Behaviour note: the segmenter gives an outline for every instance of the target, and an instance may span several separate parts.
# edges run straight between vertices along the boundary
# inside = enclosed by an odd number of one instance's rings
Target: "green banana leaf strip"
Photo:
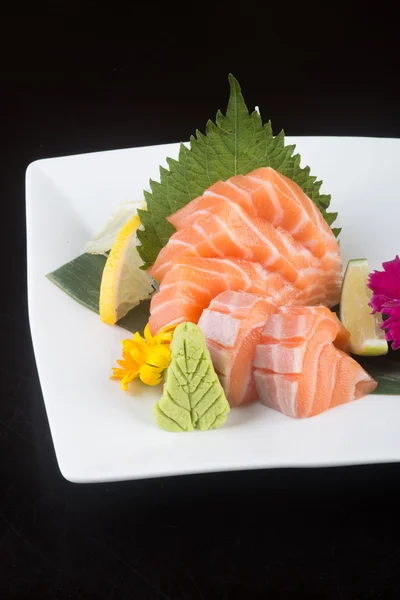
[[[48,279],[79,303],[85,307],[99,314],[99,302],[100,288],[102,275],[107,258],[105,255],[94,255],[85,253],[81,255],[47,275]],[[144,300],[117,323],[121,327],[133,333],[137,331],[142,333],[145,326],[148,321],[150,313],[150,300]]]
[[[400,395],[400,352],[390,350],[387,355],[379,357],[368,357],[352,356],[378,383],[378,388],[372,393],[387,395]]]

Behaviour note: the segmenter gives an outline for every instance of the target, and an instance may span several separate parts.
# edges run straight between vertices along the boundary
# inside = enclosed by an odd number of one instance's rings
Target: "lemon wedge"
[[[369,271],[367,259],[355,259],[349,261],[346,270],[343,281],[340,308],[340,318],[344,326],[350,333],[350,351],[354,354],[362,356],[379,356],[388,353],[388,345],[384,333],[379,326],[382,324],[382,316],[378,313],[372,316],[369,304],[372,294],[367,286]]]
[[[144,264],[137,251],[137,230],[140,224],[140,217],[136,214],[121,228],[110,250],[103,272],[100,290],[99,312],[102,321],[109,324],[114,324],[142,301],[150,296],[154,290],[151,279],[146,272],[139,268]]]

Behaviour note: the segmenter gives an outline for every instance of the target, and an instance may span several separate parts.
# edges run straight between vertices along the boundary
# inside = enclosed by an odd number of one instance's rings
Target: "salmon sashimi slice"
[[[311,281],[308,288],[301,291],[290,284],[278,274],[270,272],[259,264],[238,259],[209,259],[193,257],[181,258],[165,276],[157,293],[153,296],[150,307],[151,316],[149,322],[152,333],[156,334],[165,326],[186,321],[197,323],[202,310],[208,307],[212,299],[225,290],[242,291],[269,297],[274,304],[280,306],[287,304],[303,305],[307,303],[322,304],[325,299],[325,287],[319,283]]]
[[[361,366],[342,350],[335,346],[346,347],[348,337],[336,315],[324,307],[293,307],[285,306],[278,309],[268,320],[262,334],[261,342],[257,345],[253,362],[255,382],[259,397],[262,403],[292,417],[303,418],[316,415],[334,406],[340,405],[362,397],[375,389],[377,384]]]
[[[214,258],[233,257],[260,263],[271,271],[277,271],[290,282],[302,289],[308,285],[311,277],[321,277],[325,280],[335,275],[334,270],[329,273],[322,269],[320,261],[314,257],[312,253],[294,240],[291,235],[260,218],[251,216],[239,206],[230,202],[221,207],[218,212],[214,212],[172,235],[166,246],[161,250],[156,261],[149,271],[150,275],[160,283],[173,262],[178,262],[181,256],[198,256],[204,258]]]
[[[297,184],[277,171],[269,167],[255,169],[247,175],[241,175],[233,176],[225,182],[219,182],[210,188],[201,196],[196,198],[184,207],[169,217],[168,221],[178,230],[193,224],[201,217],[216,209],[217,205],[216,196],[218,197],[218,210],[222,202],[227,200],[238,204],[251,215],[256,215],[269,222],[276,227],[280,227],[292,235],[294,239],[310,250],[317,258],[321,259],[325,269],[336,268],[340,270],[340,254],[337,240],[319,210],[311,199],[305,194]]]
[[[225,182],[219,181],[205,191],[203,195],[196,198],[184,207],[166,218],[178,231],[195,223],[201,218],[216,210],[218,211],[225,206],[232,203],[241,207],[251,216],[258,216],[250,194],[236,186],[232,184],[229,179]]]
[[[237,406],[256,401],[258,396],[253,373],[253,360],[256,347],[260,340],[267,320],[276,310],[276,305],[271,302],[269,298],[244,292],[230,291],[225,291],[212,300],[208,309],[203,311],[198,324],[204,335],[215,369],[219,376],[227,398],[231,406]]]
[[[247,177],[253,185],[262,182],[264,186],[253,192],[252,197],[256,207],[256,211],[259,216],[269,221],[277,227],[282,227],[306,247],[312,250],[317,257],[322,258],[331,256],[332,260],[336,259],[340,255],[337,241],[332,231],[315,204],[302,190],[295,182],[270,167],[253,170]]]
[[[279,310],[279,315],[284,315],[287,313],[291,315],[299,315],[306,319],[311,319],[315,316],[324,316],[329,319],[333,320],[337,328],[337,331],[333,343],[336,347],[346,352],[349,352],[350,334],[348,330],[344,326],[336,314],[331,311],[324,305],[320,306],[316,305],[312,306],[292,305],[290,306],[281,306]],[[293,337],[293,332],[289,330],[283,330],[283,336],[288,335],[288,337]],[[296,326],[301,325],[302,322],[300,318]],[[296,320],[292,322],[296,325]],[[306,329],[304,327],[304,333],[306,333]]]
[[[222,292],[228,290],[243,291],[269,297],[273,303],[279,305],[297,303],[304,303],[304,294],[309,295],[309,291],[301,292],[276,273],[269,272],[259,264],[238,259],[210,259],[194,257],[180,258],[180,262],[172,266],[171,270],[165,275],[158,291],[151,300],[149,325],[152,333],[156,334],[165,326],[186,321],[197,323],[203,309],[208,307],[212,299]],[[317,298],[319,291],[317,287],[316,292]]]
[[[151,305],[151,327],[154,333],[162,326],[187,320],[197,322],[202,310],[207,308],[213,297],[226,290],[245,291],[271,297],[272,301],[279,305],[296,303],[310,306],[320,304],[332,307],[340,301],[341,273],[341,262],[338,243],[319,210],[294,182],[270,168],[261,168],[248,174],[235,176],[224,182],[218,182],[168,219],[178,230],[170,239],[149,271],[152,276],[161,283],[160,290],[153,298]],[[280,301],[276,298],[278,290],[282,290]],[[271,278],[274,273],[279,279]],[[167,303],[164,311],[162,304]],[[203,263],[195,261],[212,261]]]

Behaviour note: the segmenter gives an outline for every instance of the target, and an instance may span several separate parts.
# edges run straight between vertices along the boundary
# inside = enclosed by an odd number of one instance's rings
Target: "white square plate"
[[[173,144],[40,160],[28,166],[26,178],[29,313],[37,365],[59,466],[63,475],[73,482],[95,482],[225,470],[298,466],[339,465],[400,460],[400,396],[373,395],[307,420],[294,420],[258,404],[231,411],[225,426],[217,431],[176,434],[164,432],[153,421],[152,408],[161,391],[136,384],[130,393],[122,392],[117,382],[108,380],[111,370],[120,354],[120,340],[128,334],[124,330],[102,324],[97,315],[82,307],[45,278],[46,274],[82,253],[85,243],[95,231],[101,228],[119,202],[141,198],[150,178],[158,179],[158,170],[168,156],[177,157],[178,145]],[[343,227],[340,239],[344,265],[349,258],[368,257],[371,268],[380,268],[382,261],[393,259],[399,251],[400,198],[398,181],[400,169],[400,140],[392,139],[307,137],[297,139],[287,138],[288,143],[296,143],[304,164],[311,164],[313,173],[324,180],[323,190],[332,194],[332,209],[339,212],[338,226]]]

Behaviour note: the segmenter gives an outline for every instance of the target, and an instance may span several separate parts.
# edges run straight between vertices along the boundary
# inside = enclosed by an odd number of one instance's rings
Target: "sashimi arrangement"
[[[400,257],[383,264],[383,270],[370,274],[366,259],[350,260],[343,279],[338,237],[341,230],[332,227],[337,215],[328,212],[330,197],[321,193],[321,182],[311,175],[309,167],[302,168],[294,147],[285,145],[283,132],[274,137],[270,122],[263,125],[258,111],[249,114],[237,80],[230,74],[230,97],[226,116],[219,112],[215,123],[208,122],[206,136],[197,131],[188,148],[182,144],[178,160],[167,159],[169,170],[160,167],[160,182],[150,181],[151,192],[144,192],[144,201],[120,205],[107,225],[87,244],[86,253],[47,276],[77,301],[98,312],[103,322],[124,327],[135,335],[123,341],[122,357],[112,375],[126,391],[133,380],[139,378],[144,386],[164,383],[162,395],[154,408],[155,423],[169,432],[216,429],[223,425],[231,408],[259,402],[292,418],[311,417],[374,392],[400,394],[400,379],[396,351],[400,346]]]

